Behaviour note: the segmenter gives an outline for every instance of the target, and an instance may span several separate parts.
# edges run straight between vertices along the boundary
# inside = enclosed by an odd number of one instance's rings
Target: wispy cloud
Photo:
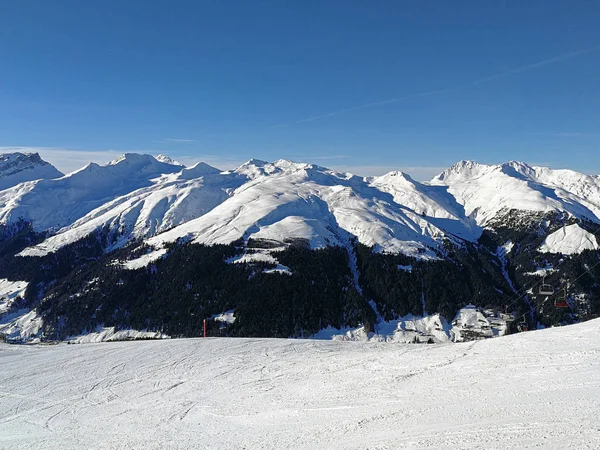
[[[564,138],[593,138],[600,137],[600,134],[589,133],[577,132],[547,132],[543,133],[529,133],[533,136],[553,137]]]
[[[198,142],[197,140],[191,139],[171,138],[167,138],[162,141],[159,142],[174,143],[187,143]]]
[[[289,159],[296,161],[304,161],[308,160],[310,163],[310,161],[321,160],[333,160],[346,159],[352,157],[349,155],[337,154],[339,155],[319,156],[300,156],[292,157]]]
[[[578,50],[556,56],[523,66],[518,67],[459,85],[451,87],[443,88],[416,93],[406,95],[381,101],[374,102],[348,108],[336,110],[325,114],[309,117],[285,124],[275,126],[282,127],[319,120],[350,112],[391,104],[413,99],[458,91],[521,73],[538,68],[573,58],[600,50],[600,45]]]

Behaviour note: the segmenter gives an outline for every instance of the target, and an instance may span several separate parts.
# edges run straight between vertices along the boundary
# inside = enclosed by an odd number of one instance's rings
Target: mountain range
[[[35,311],[39,318],[49,292],[63,281],[33,267],[41,265],[60,266],[62,278],[89,265],[89,260],[127,270],[147,271],[155,263],[169,258],[177,248],[188,246],[230,246],[235,254],[226,261],[246,266],[267,265],[262,269],[275,271],[283,283],[297,272],[282,264],[279,253],[301,246],[307,253],[343,249],[352,284],[363,300],[381,304],[373,308],[374,323],[397,319],[403,311],[389,311],[389,301],[379,300],[371,283],[382,283],[389,288],[399,280],[366,279],[365,259],[404,260],[402,267],[438,267],[449,262],[477,267],[482,262],[459,263],[457,253],[493,260],[492,270],[500,277],[492,287],[504,297],[519,296],[542,274],[555,277],[556,287],[566,285],[568,276],[559,269],[567,257],[571,262],[594,255],[597,259],[600,218],[600,176],[585,175],[571,170],[556,170],[513,161],[493,166],[462,160],[427,182],[419,182],[399,171],[376,177],[361,177],[315,165],[282,160],[268,162],[252,159],[234,170],[223,171],[201,162],[188,168],[164,156],[126,154],[104,166],[93,163],[65,176],[36,154],[0,154],[0,254],[4,260],[0,274],[6,285],[37,282],[38,287],[11,309],[6,299],[3,309]],[[586,314],[594,314],[598,300],[594,283],[568,294],[584,305]],[[582,312],[572,308],[572,317],[545,318],[551,321],[580,320]],[[418,278],[412,271],[398,270],[400,277]],[[2,319],[6,328],[19,315]],[[69,255],[71,269],[66,269],[63,255]],[[92,252],[84,264],[83,247]],[[348,324],[343,317],[336,321],[340,328]],[[490,302],[512,304],[510,298]],[[473,274],[465,282],[473,287]],[[545,315],[539,306],[534,314]]]
[[[8,154],[0,154],[0,190],[6,189],[23,182],[44,179],[60,178],[64,175],[49,163],[41,159],[38,153],[10,153]]]

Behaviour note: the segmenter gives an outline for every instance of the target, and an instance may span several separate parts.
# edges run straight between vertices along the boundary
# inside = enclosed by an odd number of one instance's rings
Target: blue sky
[[[367,175],[400,169],[423,179],[463,158],[491,164],[513,159],[600,174],[600,50],[599,3],[586,0],[503,2],[489,0],[459,1],[259,1],[137,1],[23,0],[0,3],[0,148],[39,148],[42,156],[68,172],[90,160],[105,162],[126,151],[165,153],[184,162],[203,160],[226,169],[252,157],[268,160],[284,158],[315,163]]]

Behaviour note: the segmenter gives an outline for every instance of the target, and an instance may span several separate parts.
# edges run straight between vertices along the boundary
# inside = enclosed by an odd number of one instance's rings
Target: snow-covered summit
[[[161,156],[126,154],[106,165],[91,164],[58,180],[44,180],[24,183],[0,194],[0,224],[23,218],[32,221],[36,230],[49,230],[57,234],[25,254],[44,254],[81,238],[99,228],[109,228],[118,232],[120,245],[133,238],[148,238],[150,244],[158,247],[183,237],[205,244],[229,243],[239,239],[257,238],[281,241],[292,238],[306,239],[312,246],[346,245],[352,237],[383,252],[399,252],[419,257],[433,257],[443,239],[476,241],[489,221],[509,210],[540,212],[561,211],[575,217],[600,220],[600,179],[575,172],[537,167],[514,161],[498,165],[488,165],[462,160],[427,183],[420,183],[404,173],[396,171],[377,177],[366,178],[337,172],[317,165],[283,160],[269,162],[252,159],[233,170],[221,171],[202,162],[187,168]]]
[[[231,191],[245,182],[247,178],[232,174],[222,173],[217,169],[203,163],[199,163],[194,166],[155,178],[151,176],[152,180],[129,192],[119,195],[89,211],[80,218],[65,226],[52,236],[40,244],[24,250],[20,255],[27,256],[42,256],[55,251],[64,246],[75,242],[100,228],[111,230],[116,238],[112,248],[120,247],[133,239],[150,237],[156,234],[192,220],[203,215],[228,198]]]
[[[181,170],[183,165],[174,161],[170,158],[164,155],[154,156],[146,154],[126,153],[109,162],[105,167],[117,166],[121,168],[121,170],[128,170],[132,171],[139,170],[146,172],[153,171],[159,173],[167,173],[175,170],[175,168]]]
[[[155,157],[159,162],[176,165],[182,165],[182,164],[174,160],[168,156],[163,154],[160,154]]]
[[[60,178],[39,180],[22,183],[0,192],[0,224],[6,224],[23,219],[31,222],[35,230],[57,230],[74,222],[92,210],[120,195],[124,195],[142,187],[151,185],[153,179],[163,174],[179,172],[184,166],[160,162],[154,156],[128,153],[105,165],[91,163],[80,169]]]
[[[218,169],[203,162],[200,162],[188,168],[184,168],[179,176],[180,178],[189,180],[190,179],[201,177],[208,175],[213,175],[217,174],[222,171]]]
[[[450,182],[455,182],[465,180],[471,180],[485,175],[498,166],[490,166],[482,164],[469,160],[461,160],[435,177],[431,182],[433,184],[442,184]]]
[[[472,218],[480,225],[484,226],[502,211],[512,209],[537,212],[564,211],[576,217],[583,217],[594,220],[600,220],[600,179],[569,170],[557,170],[544,167],[531,166],[522,162],[512,161],[498,165],[487,165],[469,161],[461,161],[432,179],[429,184],[433,186],[447,186],[448,191],[465,210],[466,214]]]
[[[222,176],[238,176],[229,180],[234,183],[244,182],[232,190],[229,198],[204,215],[150,239],[148,243],[158,247],[181,238],[191,239],[196,242],[208,244],[229,243],[242,238],[268,239],[282,242],[290,238],[304,239],[316,248],[331,245],[347,246],[351,236],[356,236],[360,242],[385,252],[400,252],[420,257],[433,258],[435,253],[430,249],[437,247],[445,232],[431,220],[396,202],[392,196],[372,184],[371,180],[340,173],[315,165],[282,160],[271,163],[251,159],[234,171],[223,172]]]
[[[0,154],[0,190],[6,189],[23,182],[41,179],[50,179],[62,177],[64,175],[52,165],[42,159],[38,153],[24,153],[16,152],[11,153]]]

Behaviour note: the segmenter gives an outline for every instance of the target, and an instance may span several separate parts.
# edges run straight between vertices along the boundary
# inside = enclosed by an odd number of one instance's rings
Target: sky
[[[0,152],[21,150],[36,151],[66,173],[92,161],[104,163],[125,152],[162,153],[187,164],[201,160],[226,170],[252,158],[271,161],[285,158],[370,176],[400,169],[425,180],[463,158],[494,164],[510,160],[600,174],[600,26],[600,2],[584,0],[474,1],[345,0],[143,1],[18,0],[0,2]]]

